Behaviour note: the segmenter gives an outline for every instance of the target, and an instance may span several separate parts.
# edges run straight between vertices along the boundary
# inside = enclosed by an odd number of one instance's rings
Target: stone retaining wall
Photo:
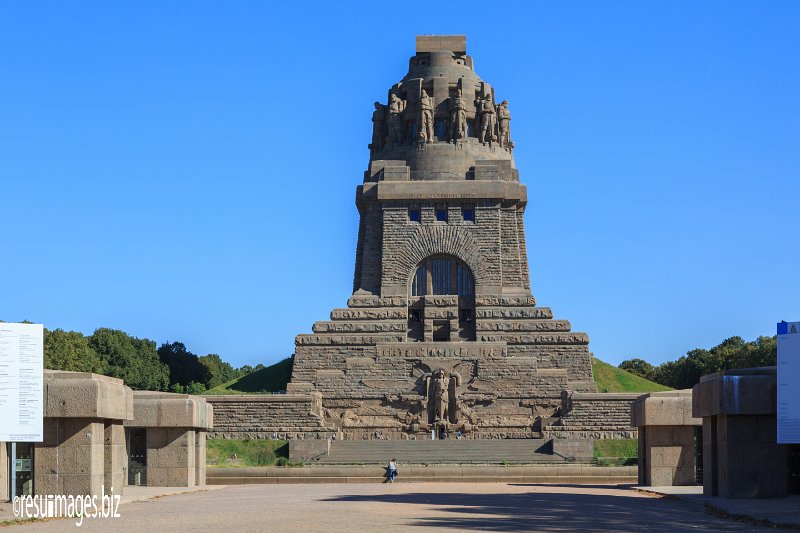
[[[543,427],[543,438],[599,439],[620,438],[638,438],[638,432],[636,427],[631,426],[631,413],[632,405],[642,393],[581,393],[569,391],[562,391],[561,419],[558,423]]]
[[[205,400],[214,406],[214,430],[208,433],[208,438],[247,439],[264,439],[269,438],[290,439],[329,438],[336,428],[326,428],[321,417],[321,394],[314,392],[306,394],[293,394],[235,395],[221,396],[207,395]]]
[[[403,482],[491,482],[604,484],[635,483],[637,471],[635,466],[619,467],[603,467],[583,465],[532,466],[454,465],[401,465],[399,478]],[[269,484],[282,483],[381,483],[386,479],[385,466],[371,465],[312,465],[298,468],[274,467],[236,468],[208,468],[208,484],[213,485]]]

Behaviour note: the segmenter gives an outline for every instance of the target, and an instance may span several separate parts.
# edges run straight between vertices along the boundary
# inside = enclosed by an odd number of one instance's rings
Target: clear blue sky
[[[669,1],[638,1],[403,4],[220,2],[2,2],[0,12],[0,319],[29,320],[86,333],[105,325],[160,342],[181,340],[196,354],[217,353],[236,365],[274,362],[293,353],[293,338],[345,303],[351,291],[358,218],[353,195],[368,161],[372,104],[405,74],[417,33],[465,33],[477,73],[510,102],[516,161],[529,193],[526,226],[533,292],[539,303],[590,335],[594,355],[613,363],[635,356],[657,363],[734,336],[773,335],[776,320],[800,320],[800,211],[800,2]]]

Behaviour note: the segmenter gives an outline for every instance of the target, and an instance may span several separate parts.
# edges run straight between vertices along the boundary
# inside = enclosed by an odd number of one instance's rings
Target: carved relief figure
[[[485,144],[494,140],[495,118],[495,109],[492,103],[490,95],[485,98],[477,98],[476,103],[480,117],[480,128],[479,141],[484,144]]]
[[[445,378],[444,371],[440,369],[436,372],[433,387],[434,391],[434,421],[446,421],[447,419],[449,396],[448,380]]]
[[[400,98],[393,93],[390,97],[388,107],[388,138],[390,143],[397,144],[402,142],[403,138],[403,129],[402,114],[406,107],[406,101]]]
[[[466,104],[462,96],[462,90],[458,88],[456,95],[451,98],[450,108],[451,114],[451,125],[450,138],[455,141],[466,138],[467,134],[466,117]]]
[[[508,101],[504,99],[497,107],[497,118],[499,133],[499,139],[498,141],[501,147],[510,147],[511,143],[510,138],[510,124],[511,116],[508,107]]]
[[[434,107],[433,97],[428,96],[427,92],[423,89],[419,100],[420,134],[424,136],[424,140],[428,143],[432,142],[434,135],[433,117]]]
[[[372,155],[383,147],[386,137],[386,127],[385,120],[387,107],[377,102],[374,103],[375,110],[372,116],[373,129],[372,140],[370,147]]]

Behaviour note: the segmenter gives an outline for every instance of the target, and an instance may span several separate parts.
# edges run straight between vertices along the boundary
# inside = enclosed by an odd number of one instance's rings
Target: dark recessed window
[[[443,222],[447,222],[448,218],[448,214],[446,206],[437,206],[435,209],[435,215],[436,221]]]
[[[446,122],[443,120],[435,120],[435,133],[438,140],[446,140]]]
[[[474,222],[474,220],[475,212],[473,207],[468,207],[464,206],[466,207],[462,207],[462,216],[464,221],[467,222]]]
[[[421,219],[420,210],[417,208],[409,208],[408,215],[409,213],[409,221],[411,222],[415,222],[419,223]]]

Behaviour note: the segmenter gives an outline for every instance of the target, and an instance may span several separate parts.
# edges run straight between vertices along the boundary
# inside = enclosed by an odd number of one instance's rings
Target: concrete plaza
[[[370,532],[379,531],[619,531],[765,531],[774,530],[711,516],[698,504],[613,486],[480,483],[399,483],[395,484],[302,484],[233,486],[165,496],[154,499],[121,503],[121,517],[114,519],[86,519],[79,531],[113,531],[117,533],[148,531],[326,531]],[[59,519],[12,526],[12,530],[29,532],[73,530],[74,520]]]

